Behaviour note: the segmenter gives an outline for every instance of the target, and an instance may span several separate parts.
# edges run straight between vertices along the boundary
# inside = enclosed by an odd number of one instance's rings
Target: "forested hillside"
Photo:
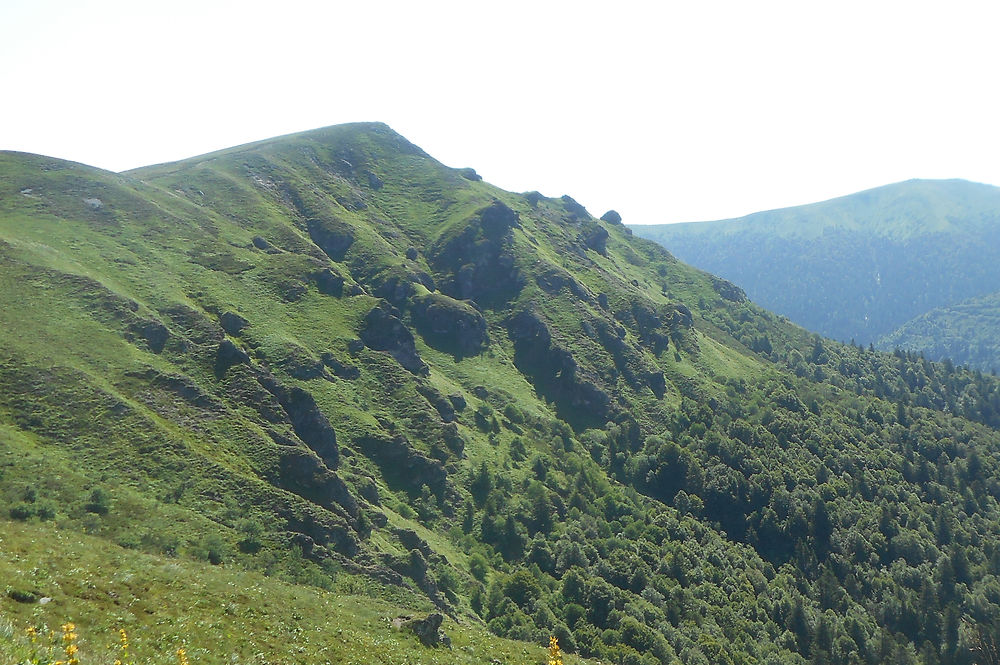
[[[199,663],[281,660],[364,662],[365,655],[431,663],[424,646],[390,629],[392,614],[440,611],[456,648],[434,652],[433,662],[537,662],[542,655],[475,632],[545,645],[554,634],[565,651],[614,663],[970,663],[1000,613],[1000,384],[995,378],[905,353],[888,354],[822,339],[753,304],[731,283],[692,268],[613,221],[598,220],[571,198],[505,192],[481,181],[472,169],[448,169],[383,124],[330,127],[119,175],[34,154],[2,153],[0,166],[0,571],[4,571],[0,655],[24,652],[12,630],[75,619],[84,637],[121,625],[142,636],[148,653],[188,642]],[[316,620],[334,604],[329,626]]]
[[[905,323],[896,330],[880,339],[878,345],[884,348],[897,348],[918,350],[933,358],[946,358],[955,364],[964,365],[993,373],[1000,367],[1000,291],[978,298],[974,298],[952,305],[933,309]]]
[[[1000,290],[1000,188],[958,180],[938,181],[912,180],[810,205],[756,213],[740,219],[669,225],[635,226],[634,233],[658,241],[684,261],[731,280],[744,289],[753,301],[825,336],[893,350],[894,342],[935,359],[971,357],[959,340],[927,344],[924,338],[895,333],[901,326],[935,309],[939,322],[959,303]],[[990,339],[995,331],[985,326],[973,332],[976,338]],[[976,319],[967,319],[959,327],[977,326]],[[976,364],[986,370],[1000,361],[994,354],[991,365]]]

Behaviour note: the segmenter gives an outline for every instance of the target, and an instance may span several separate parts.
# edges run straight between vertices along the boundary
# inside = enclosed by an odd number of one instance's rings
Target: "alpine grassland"
[[[653,242],[633,237],[615,213],[596,218],[571,197],[500,191],[467,168],[448,168],[381,123],[326,128],[118,174],[38,155],[0,154],[0,662],[79,659],[81,665],[121,662],[153,663],[523,663],[586,658],[619,665],[969,663],[994,642],[1000,602],[1000,383],[993,377],[905,352],[890,354],[819,337],[756,305],[734,284],[686,265]],[[68,655],[58,627],[70,623],[75,652]]]

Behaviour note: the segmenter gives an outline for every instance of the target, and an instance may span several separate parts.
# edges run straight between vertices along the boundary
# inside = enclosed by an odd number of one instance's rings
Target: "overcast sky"
[[[42,153],[116,170],[181,158],[281,134],[350,121],[380,119],[451,167],[473,166],[489,181],[511,191],[539,190],[547,196],[571,195],[597,215],[615,207],[628,223],[659,223],[721,218],[824,199],[904,179],[957,177],[1000,185],[1000,2],[699,1],[669,2],[474,2],[297,2],[2,0],[0,4],[0,148]]]

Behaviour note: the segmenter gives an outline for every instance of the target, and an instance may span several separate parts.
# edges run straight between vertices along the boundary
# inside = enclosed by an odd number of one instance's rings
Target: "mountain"
[[[878,341],[880,348],[898,348],[922,352],[933,358],[946,358],[955,364],[964,365],[986,371],[993,371],[1000,368],[1000,337],[997,332],[1000,328],[1000,291],[985,296],[974,298],[952,305],[933,309],[912,319]]]
[[[183,647],[199,662],[538,662],[551,634],[567,652],[616,663],[966,663],[993,638],[1000,611],[1000,382],[908,353],[886,354],[822,339],[753,304],[730,282],[692,268],[616,222],[596,219],[572,198],[502,192],[467,169],[447,168],[383,124],[335,126],[119,174],[37,155],[0,153],[0,575],[0,661],[54,660],[65,645],[44,630],[73,620],[81,654],[113,661],[118,626],[127,629],[136,658],[159,662]],[[438,611],[455,648],[432,651],[393,625]]]
[[[912,180],[810,205],[757,213],[738,219],[671,225],[635,226],[634,233],[661,243],[682,259],[744,287],[751,299],[809,329],[831,338],[886,345],[890,335],[906,322],[929,311],[1000,290],[1000,188],[958,180]],[[940,359],[957,351],[950,346],[934,357]]]

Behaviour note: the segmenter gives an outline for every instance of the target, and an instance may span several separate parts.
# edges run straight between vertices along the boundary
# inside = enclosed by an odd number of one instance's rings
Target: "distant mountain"
[[[757,213],[742,218],[709,222],[633,227],[635,234],[658,241],[683,260],[734,282],[755,302],[825,336],[867,344],[888,336],[908,321],[927,312],[1000,290],[1000,188],[959,180],[911,180],[809,205]]]
[[[965,365],[985,371],[1000,370],[1000,291],[985,296],[970,299],[954,305],[933,309],[905,323],[896,330],[880,339],[876,345],[882,348],[892,349],[897,348],[922,352],[933,358],[947,358],[956,364]]]
[[[470,169],[448,168],[383,124],[367,123],[321,129],[119,174],[38,155],[0,154],[0,664],[61,661],[79,637],[82,663],[111,662],[119,626],[135,637],[128,662],[173,662],[177,648],[191,649],[191,663],[538,663],[551,635],[566,652],[629,665],[871,663],[968,665],[1000,614],[1000,380],[907,354],[888,354],[826,340],[755,305],[732,283],[684,264],[656,243],[636,237],[610,213],[598,220],[572,198],[506,192],[483,181]],[[899,234],[932,252],[931,238],[964,238],[986,252],[985,230],[951,231],[950,216],[935,235]],[[424,641],[437,640],[440,620],[455,648],[430,650],[401,627],[438,612],[419,628]],[[74,621],[68,639],[45,629]],[[829,231],[860,242],[847,225]],[[817,294],[838,290],[813,281]]]

